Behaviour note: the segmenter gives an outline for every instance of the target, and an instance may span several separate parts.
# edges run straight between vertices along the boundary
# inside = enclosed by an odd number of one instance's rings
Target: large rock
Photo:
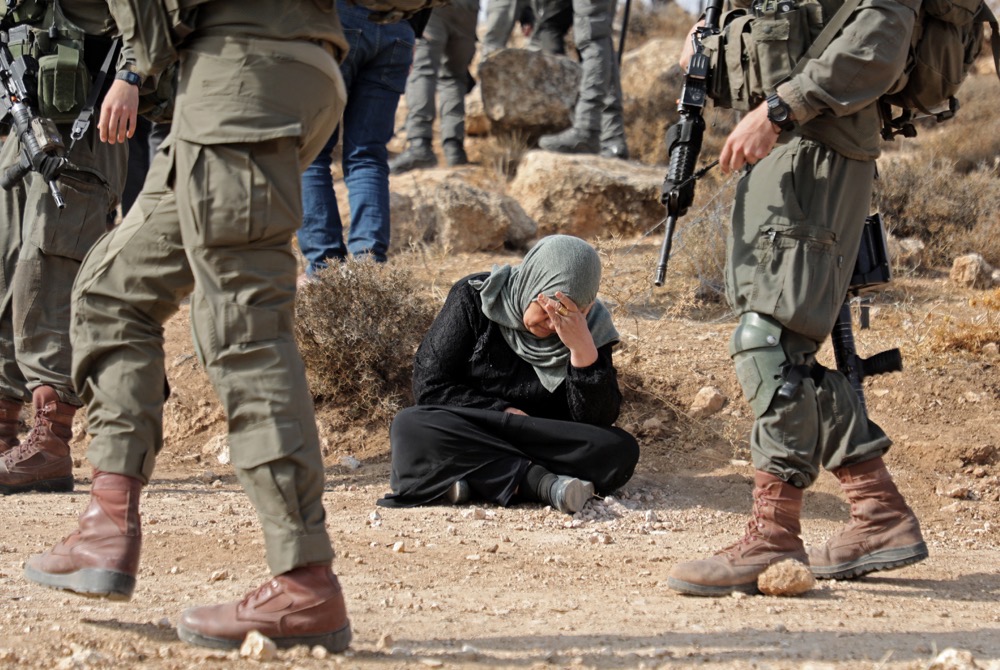
[[[651,229],[663,216],[664,211],[659,199],[664,173],[663,167],[647,167],[621,160],[601,158],[593,155],[571,155],[540,151],[526,153],[519,166],[517,175],[509,187],[509,192],[523,207],[529,216],[538,222],[538,235],[562,233],[588,238],[617,234],[632,235]]]
[[[536,235],[536,223],[515,200],[501,193],[486,190],[467,181],[463,170],[437,168],[414,171],[390,178],[392,234],[391,250],[397,252],[414,243],[427,243],[440,245],[457,252],[489,251],[504,248],[524,249]]]
[[[953,262],[949,277],[951,281],[963,287],[984,289],[993,286],[993,269],[979,253],[973,253],[957,257]]]
[[[684,40],[680,38],[654,38],[635,49],[626,51],[623,57],[621,67],[621,84],[624,97],[644,98],[653,94],[662,85],[679,95],[683,83],[684,75],[678,64]],[[676,105],[673,100],[660,101],[666,108],[675,109]]]
[[[482,60],[478,72],[484,110],[493,127],[509,130],[519,129],[533,135],[562,130],[572,124],[572,114],[578,93],[581,74],[580,65],[569,58],[526,49],[502,49],[488,55]]]

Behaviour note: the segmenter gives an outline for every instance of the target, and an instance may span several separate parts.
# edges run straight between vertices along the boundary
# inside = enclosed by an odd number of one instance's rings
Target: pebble
[[[396,541],[392,546],[392,551],[396,553],[405,553],[406,549],[406,545],[404,541]]]
[[[273,659],[277,653],[277,647],[273,640],[263,635],[257,631],[250,631],[247,635],[242,644],[239,651],[239,655],[244,658],[248,658],[255,661],[268,661]]]

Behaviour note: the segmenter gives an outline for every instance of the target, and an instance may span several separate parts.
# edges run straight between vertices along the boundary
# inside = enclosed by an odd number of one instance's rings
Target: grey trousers
[[[518,18],[529,3],[529,0],[487,0],[486,15],[486,29],[481,53],[485,56],[492,52],[506,47],[509,37]]]
[[[851,160],[816,142],[795,137],[777,147],[739,182],[728,245],[726,285],[729,302],[738,315],[750,312],[771,316],[783,326],[780,341],[787,363],[794,366],[813,363],[816,352],[829,335],[846,294],[858,252],[863,226],[870,206],[875,170],[874,161]],[[814,481],[821,466],[831,470],[884,454],[892,443],[879,426],[868,419],[853,388],[842,373],[830,369],[818,379],[806,378],[790,400],[776,395],[757,418],[751,432],[751,449],[754,466],[804,488]],[[754,379],[739,379],[744,388],[783,376],[772,357],[758,356],[755,366],[740,364],[738,375],[753,375]],[[780,384],[770,384],[771,395]]]
[[[71,382],[70,327],[70,292],[82,260],[96,240],[107,231],[124,185],[128,152],[127,144],[107,144],[99,141],[96,120],[83,138],[74,145],[69,156],[73,167],[62,174],[58,182],[66,203],[64,210],[56,207],[46,183],[36,172],[30,172],[9,191],[0,189],[0,210],[4,219],[0,229],[0,295],[3,301],[0,316],[0,395],[15,399],[29,400],[33,389],[44,385],[53,387],[63,402],[81,405]],[[20,160],[21,143],[12,136],[4,144],[0,153],[0,174]],[[70,126],[59,126],[64,138],[69,138]]]
[[[620,74],[613,42],[613,22],[616,5],[615,0],[535,0],[537,13],[535,34],[532,39],[535,46],[554,53],[563,53],[562,40],[559,36],[560,31],[564,34],[567,27],[567,9],[571,9],[574,40],[581,59],[582,74],[578,97],[574,111],[574,127],[585,132],[599,132],[602,144],[624,140],[625,134]]]
[[[469,90],[469,67],[476,51],[476,29],[479,0],[456,0],[453,4],[434,8],[421,38],[417,38],[412,69],[407,81],[405,94],[407,106],[406,134],[408,140],[432,138],[435,115],[435,93],[439,97],[441,141],[454,140],[465,142],[465,112],[464,99]]]

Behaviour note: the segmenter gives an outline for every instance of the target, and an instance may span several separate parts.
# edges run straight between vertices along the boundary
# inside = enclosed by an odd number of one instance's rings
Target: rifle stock
[[[837,369],[846,376],[857,394],[863,409],[867,411],[863,387],[863,381],[865,377],[902,370],[902,357],[898,348],[880,352],[868,358],[862,358],[857,354],[852,327],[852,316],[850,306],[850,298],[859,296],[863,291],[888,284],[891,280],[891,268],[889,263],[886,236],[881,216],[874,214],[866,218],[862,239],[851,283],[831,333],[831,337]]]

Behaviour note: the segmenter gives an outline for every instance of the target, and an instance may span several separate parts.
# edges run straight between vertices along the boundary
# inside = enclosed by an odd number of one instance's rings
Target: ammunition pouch
[[[65,17],[58,0],[28,0],[6,17],[20,23],[7,31],[7,43],[13,57],[32,56],[38,63],[38,88],[36,96],[39,114],[57,123],[72,123],[87,102],[95,76],[113,42],[110,38],[88,35],[78,26]]]
[[[704,37],[703,44],[711,64],[711,73],[708,95],[718,107],[747,111],[758,105],[786,79],[822,30],[823,24],[822,10],[818,0],[760,0],[750,9],[735,9],[725,13],[720,21],[721,27],[719,34]]]

